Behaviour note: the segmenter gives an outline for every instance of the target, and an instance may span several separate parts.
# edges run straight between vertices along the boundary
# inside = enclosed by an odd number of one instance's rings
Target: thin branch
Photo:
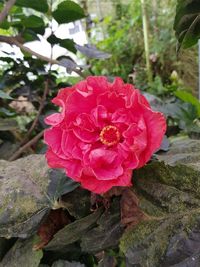
[[[25,52],[26,52],[34,56],[35,56],[40,59],[50,63],[51,64],[56,64],[62,66],[63,66],[62,63],[61,63],[57,60],[52,59],[42,55],[38,53],[23,45],[19,40],[21,40],[21,38],[20,36],[12,37],[0,35],[0,42],[4,42],[9,44],[11,45],[15,45]],[[84,74],[78,69],[74,69],[73,71],[83,78],[86,78]]]
[[[16,0],[11,0],[7,1],[7,2],[4,7],[0,14],[0,23],[2,23],[8,14],[13,5],[15,4]]]
[[[32,132],[35,128],[38,122],[40,116],[44,107],[44,106],[48,92],[49,92],[49,82],[48,79],[45,83],[45,87],[42,98],[40,104],[37,115],[36,116],[33,122],[24,139],[21,141],[20,145],[23,146],[28,140],[28,139]]]
[[[20,157],[21,154],[31,146],[35,144],[43,135],[44,131],[41,131],[40,133],[36,135],[36,136],[23,146],[18,149],[9,159],[9,161],[13,161]]]

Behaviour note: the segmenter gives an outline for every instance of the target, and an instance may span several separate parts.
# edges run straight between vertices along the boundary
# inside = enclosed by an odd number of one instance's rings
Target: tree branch
[[[0,23],[2,23],[8,14],[13,5],[15,4],[16,0],[11,0],[7,1],[7,2],[4,7],[0,14]]]
[[[40,106],[39,107],[38,112],[33,122],[24,139],[21,141],[20,145],[22,146],[28,141],[29,137],[30,136],[32,132],[35,128],[38,122],[38,121],[43,109],[47,95],[49,91],[49,83],[48,79],[45,83],[45,87],[42,98],[40,102]]]
[[[12,37],[0,35],[0,42],[4,42],[11,45],[15,45],[21,49],[21,50],[30,54],[37,57],[38,58],[45,61],[50,63],[51,64],[56,64],[62,66],[63,66],[62,63],[57,60],[52,59],[42,55],[38,53],[23,45],[20,41],[21,41],[21,37],[19,36]],[[86,78],[84,74],[82,73],[80,69],[74,69],[73,71],[83,78]]]
[[[36,135],[36,136],[23,146],[18,149],[9,159],[9,161],[12,161],[17,159],[17,157],[18,159],[20,155],[31,146],[37,142],[43,135],[44,131],[41,131],[40,133]]]

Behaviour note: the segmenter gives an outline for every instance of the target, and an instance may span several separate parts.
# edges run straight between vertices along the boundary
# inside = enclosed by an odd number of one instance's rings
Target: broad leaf
[[[90,229],[94,226],[97,220],[98,220],[102,213],[102,209],[100,209],[95,212],[81,219],[71,223],[66,226],[62,229],[56,234],[55,235],[52,241],[47,245],[46,249],[49,250],[60,250],[67,246],[68,245],[73,243],[81,239],[86,233]]]
[[[186,48],[190,47],[197,43],[197,42],[200,37],[200,4],[199,0],[178,0],[176,15],[174,25],[174,30],[175,28],[177,38],[179,42],[179,49],[181,45],[185,48]]]
[[[86,56],[90,58],[102,59],[106,59],[111,57],[111,54],[106,53],[99,50],[95,47],[96,46],[90,45],[88,44],[83,46],[79,45],[76,44],[75,46],[77,50]]]
[[[187,91],[177,90],[174,94],[180,99],[185,102],[190,103],[196,107],[198,114],[199,118],[200,116],[200,104],[199,100],[190,93],[186,92]]]
[[[28,0],[17,0],[15,4],[17,5],[17,6],[30,8],[44,13],[48,11],[48,7],[47,0],[36,0],[32,1]]]
[[[0,161],[0,236],[5,237],[25,237],[29,236],[37,230],[39,224],[45,215],[47,215],[50,210],[54,205],[57,198],[62,194],[73,190],[75,187],[72,183],[68,183],[59,172],[49,169],[46,163],[45,157],[42,155],[32,155],[12,162]]]
[[[85,17],[84,11],[79,5],[72,1],[68,0],[63,2],[62,2],[58,5],[57,9],[53,12],[53,16],[55,20],[59,23],[67,23],[75,21],[81,19]]]
[[[11,239],[7,239],[3,238],[0,237],[0,263],[1,261],[10,248],[11,248],[16,241],[16,239],[15,238]]]
[[[139,266],[143,267],[152,266],[156,267],[165,266],[198,266],[199,260],[196,256],[200,251],[200,240],[199,236],[200,228],[200,170],[199,165],[200,151],[199,147],[200,141],[181,140],[172,146],[172,151],[158,157],[171,165],[158,162],[154,162],[137,171],[134,172],[134,179],[135,189],[140,201],[140,207],[146,215],[146,219],[135,226],[127,230],[122,237],[120,247],[125,254],[127,259],[126,266]]]
[[[123,232],[124,228],[120,221],[120,207],[119,203],[117,199],[115,199],[114,204],[113,202],[109,210],[105,211],[105,212],[97,222],[97,227],[94,228],[87,232],[87,235],[84,235],[81,241],[81,247],[84,252],[93,253],[94,253],[110,248],[115,248],[118,244],[120,238]]]
[[[46,249],[49,250],[61,250],[66,246],[79,240],[94,226],[97,220],[98,220],[102,213],[102,209],[100,209],[95,212],[81,219],[71,223],[66,226],[57,233],[47,246]]]
[[[86,190],[79,187],[78,190],[74,190],[73,192],[67,194],[62,197],[63,205],[66,208],[70,215],[77,219],[83,218],[84,217],[90,214],[91,212],[90,208],[91,208],[90,192]],[[77,199],[81,199],[81,206],[79,201],[77,201]]]
[[[32,15],[28,17],[25,17],[22,21],[23,26],[29,28],[35,28],[44,27],[44,23],[43,19],[37,16],[33,15]]]
[[[50,173],[50,183],[48,189],[48,196],[54,201],[55,201],[61,196],[73,191],[78,187],[80,186],[80,184],[67,177],[65,173],[60,171],[61,170],[53,169]]]
[[[54,35],[52,35],[48,37],[47,40],[50,43],[54,45],[56,44],[61,46],[74,53],[76,53],[77,50],[76,50],[74,41],[71,39],[62,39],[58,38]]]
[[[38,266],[43,255],[42,250],[38,251],[33,251],[33,246],[36,240],[36,238],[32,237],[32,238],[25,240],[21,240],[19,239],[9,251],[5,256],[0,264],[3,267],[17,267],[22,266],[27,267],[38,267]]]

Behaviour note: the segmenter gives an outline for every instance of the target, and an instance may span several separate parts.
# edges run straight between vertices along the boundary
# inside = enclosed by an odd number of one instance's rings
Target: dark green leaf
[[[141,169],[134,172],[135,189],[140,200],[140,208],[147,214],[147,219],[136,226],[127,230],[124,234],[121,240],[121,250],[125,253],[127,261],[125,266],[139,266],[144,267],[151,266],[158,267],[163,266],[167,267],[172,266],[198,266],[199,259],[195,256],[200,252],[200,199],[199,195],[200,189],[200,173],[199,162],[200,156],[199,141],[185,139],[174,143],[168,153],[158,156],[159,159],[171,164],[169,166],[159,162],[153,162]],[[190,265],[184,265],[187,261]],[[192,257],[194,261],[192,264]]]
[[[60,170],[59,170],[54,169],[50,170],[50,181],[51,181],[48,188],[48,194],[50,198],[54,201],[55,201],[60,197],[63,195],[73,191],[78,187],[80,186],[79,183],[78,183],[67,177],[65,173],[60,171]]]
[[[49,211],[54,204],[48,195],[48,191],[51,180],[49,168],[46,163],[45,157],[42,155],[32,155],[12,162],[0,161],[0,236],[6,237],[27,237],[36,231],[40,222]],[[58,194],[57,187],[54,187],[55,194]],[[51,196],[55,195],[51,186]]]
[[[38,266],[43,255],[43,254],[42,250],[36,251],[33,250],[33,246],[36,241],[37,238],[31,238],[27,240],[21,240],[19,239],[10,250],[3,259],[3,260],[0,264],[3,267],[17,267],[21,266],[28,267],[38,267]]]
[[[78,188],[78,190],[74,190],[74,191],[62,197],[62,201],[63,201],[65,207],[71,216],[72,216],[77,219],[83,218],[84,217],[90,214],[91,212],[90,208],[91,208],[90,196],[90,192],[81,188]],[[81,199],[81,206],[78,200],[77,202],[77,199]]]
[[[59,44],[61,44],[59,45],[74,53],[78,52],[77,51],[75,47],[75,44],[73,40],[71,39],[65,39],[61,40]]]
[[[39,38],[36,32],[30,29],[25,29],[23,33],[22,32],[23,37],[26,42],[30,42],[32,41],[39,40]]]
[[[192,45],[196,44],[198,40],[200,37],[200,4],[199,0],[188,0],[182,1],[184,0],[179,0],[177,5],[176,18],[175,16],[174,29],[175,29],[177,38],[179,42],[179,49],[181,45],[185,48],[191,47]]]
[[[67,23],[75,21],[81,19],[85,17],[84,11],[79,5],[72,1],[68,0],[69,1],[65,1],[59,4],[57,8],[53,13],[53,16],[58,23]]]
[[[14,244],[16,240],[15,238],[11,239],[7,239],[3,238],[0,237],[0,263],[1,261],[2,260],[4,256],[13,245]]]
[[[0,23],[0,28],[5,29],[5,30],[9,29],[10,25],[11,24],[7,21],[2,21],[4,22]]]
[[[97,211],[81,219],[71,223],[66,226],[57,233],[54,236],[54,237],[46,247],[47,250],[58,250],[62,249],[67,245],[75,242],[81,239],[86,233],[90,229],[94,226],[97,220],[98,220],[102,213],[102,209],[98,209]]]
[[[98,226],[94,228],[87,232],[87,235],[84,235],[81,241],[81,247],[84,252],[93,253],[94,253],[110,248],[116,247],[118,244],[119,240],[122,235],[124,229],[121,223],[120,222],[120,206],[118,201],[116,200],[113,204],[112,202],[111,208],[105,212],[97,222]]]
[[[74,53],[76,53],[77,50],[76,50],[74,41],[71,39],[62,39],[58,38],[54,35],[52,35],[48,37],[47,40],[50,43],[54,45],[56,44],[61,46]]]
[[[44,13],[48,11],[48,7],[47,0],[32,0],[34,1],[26,0],[17,0],[16,3],[17,6],[31,8]]]
[[[32,15],[28,17],[25,17],[22,21],[23,26],[29,28],[35,28],[44,27],[44,23],[43,19],[37,16],[33,15]]]

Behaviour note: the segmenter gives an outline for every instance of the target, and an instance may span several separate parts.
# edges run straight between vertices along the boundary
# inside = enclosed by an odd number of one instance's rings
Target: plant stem
[[[41,131],[41,132],[36,135],[36,136],[23,146],[18,149],[9,159],[9,161],[11,161],[15,160],[20,157],[21,154],[31,146],[34,144],[43,136],[44,132],[45,131]]]
[[[32,124],[25,137],[21,142],[20,145],[22,146],[28,141],[29,137],[30,136],[32,132],[35,128],[38,122],[40,116],[44,107],[44,106],[46,99],[47,96],[49,91],[49,83],[48,79],[45,83],[45,87],[42,98],[40,102],[40,106],[39,107],[38,112]]]
[[[0,14],[0,23],[2,23],[8,14],[13,5],[15,4],[16,0],[11,0],[7,1],[7,2],[4,7]]]
[[[145,50],[146,66],[148,82],[149,84],[151,83],[153,78],[150,60],[149,45],[149,37],[148,24],[147,15],[146,4],[145,0],[141,0],[142,15],[143,27],[144,45]]]

